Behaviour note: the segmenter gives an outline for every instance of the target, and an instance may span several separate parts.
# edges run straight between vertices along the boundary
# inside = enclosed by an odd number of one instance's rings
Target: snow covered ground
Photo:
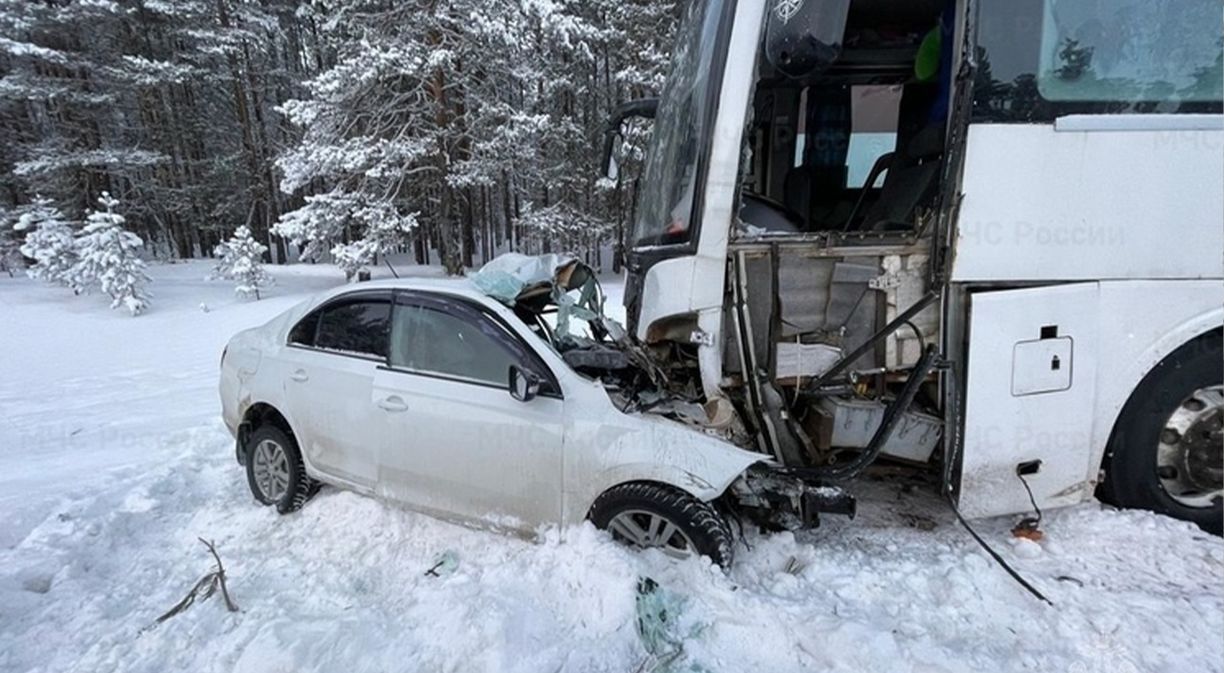
[[[649,575],[677,600],[674,632],[685,635],[682,658],[656,670],[755,671],[1109,671],[1224,671],[1224,544],[1188,525],[1146,513],[1111,511],[1094,504],[1048,513],[1042,543],[1011,540],[1008,519],[976,523],[987,539],[1055,603],[1047,606],[1028,595],[987,558],[930,494],[868,483],[861,515],[854,523],[833,520],[812,535],[753,537],[729,576],[697,561],[677,565],[656,554],[632,554],[588,527],[530,542],[450,525],[371,499],[327,488],[299,514],[283,518],[253,503],[218,415],[215,382],[220,349],[233,331],[261,323],[309,293],[341,281],[332,267],[275,268],[279,283],[262,302],[236,302],[227,283],[205,283],[206,264],[154,265],[153,308],[138,319],[110,310],[102,297],[78,297],[22,279],[0,281],[0,671],[235,671],[240,673],[306,671],[654,671],[635,626],[637,578]],[[241,611],[228,614],[217,596],[149,629],[213,564],[197,537],[214,540],[227,569],[229,588]],[[435,576],[425,573],[445,558]]]

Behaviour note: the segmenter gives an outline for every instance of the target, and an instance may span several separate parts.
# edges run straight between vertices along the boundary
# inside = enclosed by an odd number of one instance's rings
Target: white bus
[[[695,0],[683,12],[668,81],[658,102],[632,102],[625,112],[656,117],[630,246],[626,302],[629,328],[672,366],[674,384],[700,394],[712,430],[778,458],[797,473],[832,484],[852,479],[880,457],[930,468],[964,515],[975,518],[1070,504],[1096,496],[1118,505],[1151,509],[1221,532],[1224,398],[1221,329],[1224,320],[1224,118],[1222,111],[1224,7],[1214,0]]]

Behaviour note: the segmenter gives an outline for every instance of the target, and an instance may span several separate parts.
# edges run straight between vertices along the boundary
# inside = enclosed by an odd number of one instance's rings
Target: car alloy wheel
[[[696,554],[693,543],[678,525],[659,514],[638,509],[629,509],[619,513],[610,520],[608,527],[614,537],[635,547],[644,548],[658,548],[670,557],[681,559],[688,558]]]
[[[286,493],[289,487],[289,462],[283,447],[271,439],[264,439],[255,446],[252,458],[252,469],[255,482],[265,499],[272,502],[279,501]]]

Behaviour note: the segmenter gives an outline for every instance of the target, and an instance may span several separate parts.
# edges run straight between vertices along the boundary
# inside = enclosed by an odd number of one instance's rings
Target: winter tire
[[[256,500],[264,505],[275,505],[279,514],[287,514],[298,510],[318,491],[319,483],[307,476],[301,458],[300,452],[294,439],[278,428],[270,425],[258,427],[249,437],[245,453],[248,484]]]
[[[1104,463],[1105,477],[1097,493],[1102,500],[1121,507],[1146,509],[1195,523],[1204,530],[1219,536],[1224,528],[1224,485],[1221,480],[1224,445],[1220,431],[1224,422],[1224,344],[1219,330],[1185,345],[1159,363],[1140,383],[1123,409],[1110,440]]]
[[[640,482],[621,485],[608,490],[598,497],[591,507],[588,517],[598,528],[608,530],[616,540],[636,548],[658,548],[666,554],[676,558],[685,558],[696,555],[706,556],[724,568],[729,567],[733,559],[733,537],[727,522],[714,506],[675,488],[661,484]]]

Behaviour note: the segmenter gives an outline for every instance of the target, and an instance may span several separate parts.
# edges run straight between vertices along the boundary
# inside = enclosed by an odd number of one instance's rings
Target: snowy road
[[[1010,520],[978,522],[981,532],[1056,605],[1047,607],[1026,594],[981,552],[930,495],[872,484],[859,521],[831,524],[799,542],[789,535],[753,539],[729,577],[698,562],[675,565],[654,554],[629,554],[589,527],[532,543],[453,526],[366,498],[326,489],[299,514],[285,518],[253,504],[216,411],[215,376],[220,349],[232,331],[262,322],[310,291],[336,284],[335,272],[324,268],[284,268],[274,296],[257,303],[235,303],[224,283],[204,283],[205,265],[154,267],[154,308],[140,319],[109,311],[100,297],[76,298],[22,279],[0,282],[0,671],[524,671],[651,671],[635,626],[635,584],[645,574],[683,600],[676,632],[686,634],[681,670],[734,671],[1224,671],[1224,544],[1187,525],[1145,513],[1117,513],[1092,504],[1047,514],[1042,544],[1009,540]],[[226,613],[216,597],[150,630],[144,630],[211,567],[197,536],[216,540],[240,613]],[[434,577],[424,573],[446,555],[457,562]]]

